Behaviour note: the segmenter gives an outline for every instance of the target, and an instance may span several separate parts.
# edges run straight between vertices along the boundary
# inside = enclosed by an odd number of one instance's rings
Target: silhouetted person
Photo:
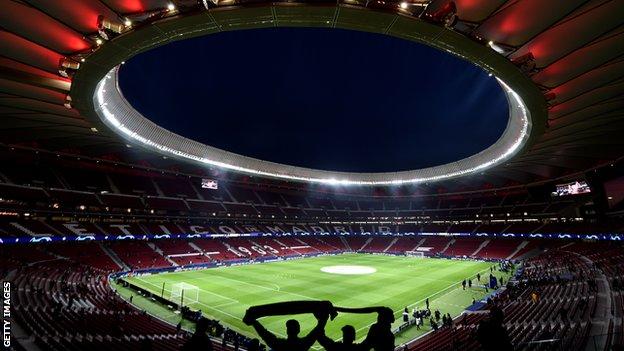
[[[378,315],[377,322],[371,326],[366,338],[362,344],[368,349],[371,348],[376,351],[392,351],[395,349],[394,338],[391,328],[392,324],[394,321],[394,315],[392,309],[385,307],[375,308]]]
[[[477,337],[484,351],[509,351],[513,350],[507,330],[503,325],[504,315],[501,309],[494,305],[490,311],[489,318],[480,322],[477,329]]]
[[[432,329],[434,332],[437,331],[438,327],[438,325],[434,320],[432,317],[430,320],[430,324]]]
[[[335,341],[327,337],[324,333],[320,336],[318,340],[321,345],[328,351],[365,351],[366,349],[363,344],[354,343],[356,335],[356,332],[354,327],[350,325],[345,325],[342,329],[343,336],[341,342]]]
[[[259,323],[257,319],[246,315],[243,321],[247,324],[253,326],[257,333],[273,351],[305,351],[309,350],[323,332],[323,331],[330,314],[325,311],[320,311],[316,312],[313,312],[318,322],[314,329],[304,337],[299,337],[300,327],[298,320],[291,319],[286,322],[286,338],[279,338],[270,332]]]
[[[185,344],[182,349],[182,351],[213,351],[212,343],[209,336],[207,335],[207,331],[209,327],[209,323],[208,319],[204,318],[200,318],[196,324],[196,328],[194,333],[191,337]]]

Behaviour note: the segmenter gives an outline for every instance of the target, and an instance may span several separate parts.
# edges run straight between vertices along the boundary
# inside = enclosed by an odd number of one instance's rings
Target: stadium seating
[[[0,171],[0,190],[2,197],[1,203],[9,203],[11,208],[51,212],[72,211],[102,215],[129,213],[148,216],[211,216],[219,218],[255,218],[311,220],[356,219],[367,221],[377,217],[420,218],[416,232],[493,233],[583,233],[596,227],[594,223],[552,220],[559,214],[582,207],[584,198],[554,198],[548,199],[536,198],[526,192],[519,191],[502,196],[486,192],[461,195],[415,196],[400,198],[333,194],[326,196],[315,193],[305,196],[279,188],[242,186],[235,182],[221,182],[218,189],[201,189],[199,178],[170,172],[156,172],[132,166],[109,167],[99,163],[75,161],[62,164],[42,157],[31,172],[46,173],[38,179],[29,179],[33,173],[18,170],[14,168]],[[600,227],[600,233],[624,232],[624,224],[605,222]],[[365,228],[364,232],[376,232],[375,228]],[[33,156],[24,152],[25,157]]]
[[[537,350],[585,350],[596,310],[597,290],[590,285],[594,276],[591,262],[584,261],[570,251],[553,250],[528,260],[519,285],[509,288],[489,302],[482,311],[467,312],[455,319],[453,327],[443,327],[408,345],[408,349],[412,351],[439,350],[478,350],[482,347],[477,338],[479,326],[488,316],[487,311],[495,307],[501,309],[504,315],[503,324],[513,345],[518,349]],[[588,245],[593,255],[587,257],[594,257],[599,246]]]
[[[33,333],[37,344],[47,349],[63,349],[75,344],[103,349],[107,347],[131,348],[149,340],[160,350],[175,350],[187,337],[131,307],[116,297],[104,277],[105,273],[121,270],[123,265],[135,269],[157,268],[191,264],[202,264],[236,260],[294,256],[345,251],[391,252],[400,253],[420,248],[428,255],[450,255],[450,248],[455,246],[455,254],[464,256],[470,251],[477,258],[505,258],[531,252],[533,257],[526,261],[520,285],[495,297],[483,311],[469,312],[457,318],[452,328],[445,327],[408,345],[409,350],[456,350],[458,345],[468,350],[478,350],[480,345],[474,336],[481,322],[486,318],[489,306],[498,306],[506,315],[504,324],[514,345],[530,345],[535,340],[556,339],[558,349],[581,350],[588,339],[599,300],[596,289],[587,278],[595,275],[594,266],[600,268],[614,288],[614,308],[620,316],[624,314],[624,299],[619,292],[624,264],[624,250],[620,245],[549,240],[528,241],[510,238],[491,239],[429,236],[424,237],[354,236],[317,235],[313,236],[295,236],[212,239],[164,239],[153,241],[132,241],[72,243],[20,246],[10,250],[2,247],[3,272],[13,269],[21,270],[14,283],[18,286],[17,320]],[[187,226],[170,223],[153,223],[138,225],[130,223],[125,230],[184,232]],[[112,228],[106,225],[87,224],[84,229]],[[611,337],[609,343],[621,342],[620,337]],[[613,331],[617,324],[609,324],[609,330]],[[88,321],[88,326],[80,325],[80,321]],[[23,263],[40,262],[27,266]]]
[[[580,221],[565,214],[581,212],[587,199],[538,198],[524,190],[495,195],[486,191],[457,195],[408,195],[397,197],[342,193],[327,194],[266,186],[255,187],[232,180],[219,182],[219,189],[203,189],[198,177],[128,166],[106,167],[92,162],[85,166],[79,161],[63,164],[42,160],[24,169],[0,169],[0,206],[5,214],[0,219],[0,237],[39,241],[48,237],[60,238],[59,243],[0,245],[0,275],[13,274],[18,292],[17,317],[42,349],[133,349],[149,343],[162,350],[175,350],[188,337],[143,314],[116,298],[104,276],[109,273],[124,270],[172,269],[189,265],[219,265],[225,263],[335,253],[347,251],[399,254],[417,250],[426,255],[446,258],[467,257],[490,260],[525,259],[524,277],[533,282],[508,297],[504,294],[494,301],[507,315],[505,325],[514,344],[531,349],[549,349],[531,345],[532,341],[548,338],[560,339],[559,349],[580,349],[592,332],[601,326],[591,316],[601,309],[600,298],[589,281],[574,278],[595,274],[592,267],[601,271],[608,281],[614,319],[605,324],[612,345],[624,342],[621,319],[624,315],[624,252],[620,245],[538,238],[542,236],[565,234],[602,234],[615,235],[624,233],[624,222],[618,218],[596,222],[588,219]],[[466,322],[428,335],[408,347],[415,350],[453,349],[458,342],[468,351],[480,347],[474,336],[480,322],[488,317],[486,310],[465,314]],[[209,238],[184,237],[198,233],[225,234],[249,234],[253,236]],[[124,239],[89,242],[62,242],[66,239]],[[544,278],[570,277],[575,279],[554,283]],[[539,301],[533,301],[530,294],[536,291],[541,295]],[[110,326],[121,318],[120,331]],[[569,311],[565,320],[561,319],[561,309]],[[89,321],[89,328],[78,325],[81,320]],[[66,308],[71,297],[76,308]],[[143,239],[146,234],[160,239]]]
[[[42,349],[51,350],[76,350],[88,348],[98,350],[123,349],[136,349],[149,342],[154,350],[178,350],[187,338],[184,334],[177,333],[174,327],[166,324],[128,305],[115,294],[108,284],[103,272],[89,266],[78,265],[72,261],[60,260],[20,268],[20,273],[13,282],[16,291],[14,308],[17,321],[33,333],[35,344]]]
[[[141,241],[131,241],[127,242],[114,242],[110,243],[110,249],[132,269],[142,269],[172,266],[172,263],[166,260],[164,256],[155,251],[153,247],[153,244]]]

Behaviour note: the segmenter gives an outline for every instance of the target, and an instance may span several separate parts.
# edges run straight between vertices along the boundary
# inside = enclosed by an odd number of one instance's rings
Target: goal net
[[[419,258],[423,258],[425,257],[424,252],[420,251],[407,251],[405,252],[406,256]]]
[[[194,303],[198,303],[199,287],[186,283],[182,282],[173,284],[171,290],[171,300],[176,303],[180,304],[180,307]]]

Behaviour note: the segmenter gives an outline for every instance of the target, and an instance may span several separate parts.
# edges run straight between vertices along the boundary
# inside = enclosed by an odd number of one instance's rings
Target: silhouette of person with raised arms
[[[386,307],[347,308],[335,307],[335,311],[339,312],[358,313],[378,313],[377,320],[369,329],[366,339],[361,344],[357,344],[352,350],[368,350],[372,349],[376,351],[392,351],[395,349],[394,338],[391,328],[392,324],[394,321],[394,313],[390,308]]]
[[[324,333],[320,336],[318,340],[321,345],[328,351],[363,351],[367,350],[363,344],[359,344],[355,343],[356,332],[354,327],[350,325],[345,325],[342,329],[343,336],[341,342],[335,341],[326,336]]]
[[[311,347],[324,332],[324,329],[331,312],[332,306],[328,301],[295,301],[293,302],[279,303],[260,306],[255,306],[248,309],[243,319],[243,322],[254,327],[257,333],[273,351],[308,351]],[[300,325],[297,320],[291,319],[286,322],[286,338],[279,338],[262,326],[257,319],[266,316],[290,314],[296,314],[299,313],[313,313],[317,320],[317,324],[313,330],[304,337],[299,337],[300,329]],[[290,309],[290,313],[286,312]]]

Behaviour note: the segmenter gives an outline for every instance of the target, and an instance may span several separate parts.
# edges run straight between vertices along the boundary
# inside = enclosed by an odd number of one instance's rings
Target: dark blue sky
[[[507,102],[495,79],[471,64],[430,47],[382,35],[334,29],[278,28],[227,32],[173,43],[139,55],[126,63],[121,70],[120,82],[123,93],[136,109],[158,124],[174,132],[207,144],[244,155],[286,164],[331,170],[368,172],[395,171],[427,167],[457,160],[479,152],[495,142],[502,133],[507,123]]]

